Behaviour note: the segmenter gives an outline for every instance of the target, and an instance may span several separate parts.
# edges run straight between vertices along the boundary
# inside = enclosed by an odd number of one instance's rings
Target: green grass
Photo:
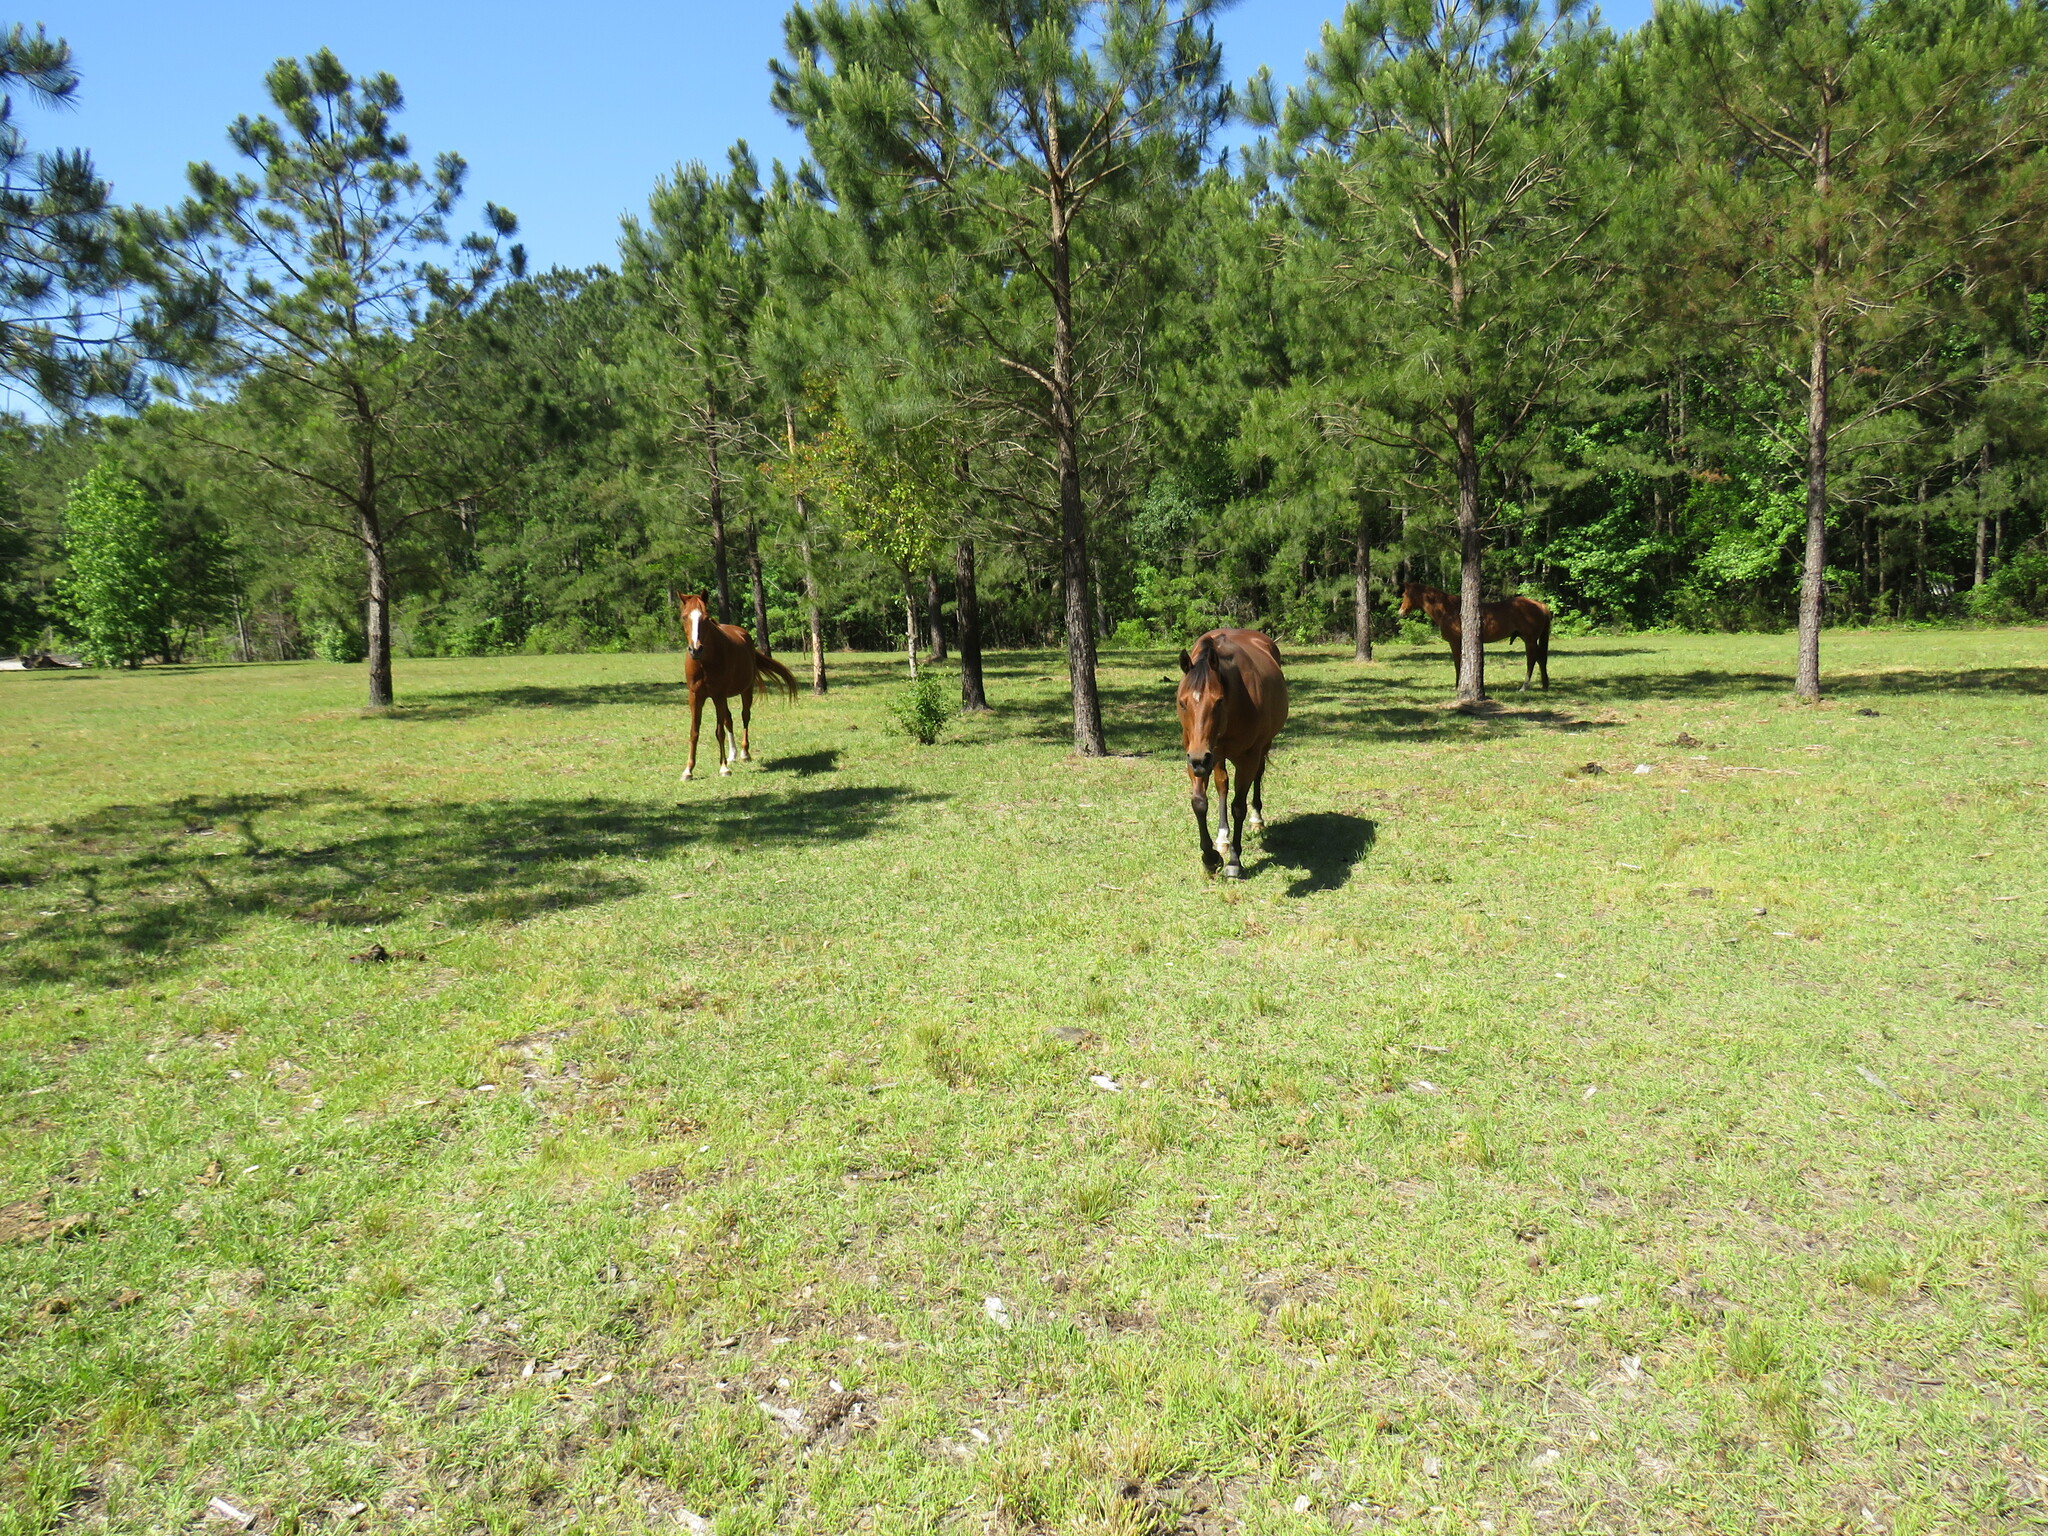
[[[364,716],[357,670],[317,665],[0,676],[0,1240],[0,1532],[185,1530],[220,1496],[272,1531],[677,1532],[681,1510],[742,1532],[2007,1531],[2048,1519],[2048,1184],[2043,1135],[2048,963],[2048,631],[1829,635],[1830,702],[1792,705],[1783,637],[1564,641],[1550,692],[1457,716],[1437,646],[1361,668],[1326,652],[1291,657],[1295,704],[1241,885],[1202,876],[1162,655],[1114,655],[1104,675],[1114,758],[1072,759],[1057,657],[1002,655],[990,670],[997,710],[919,748],[888,725],[899,673],[883,658],[839,658],[831,696],[757,711],[757,762],[682,787],[675,657],[409,662],[393,715]]]

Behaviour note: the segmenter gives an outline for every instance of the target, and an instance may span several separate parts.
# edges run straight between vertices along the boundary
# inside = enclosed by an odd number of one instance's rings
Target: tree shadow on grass
[[[1370,819],[1340,813],[1318,812],[1268,824],[1263,835],[1263,849],[1270,863],[1302,872],[1300,877],[1291,882],[1284,894],[1294,898],[1340,887],[1350,879],[1353,869],[1370,851],[1376,842],[1377,824]]]
[[[789,772],[800,778],[814,777],[836,771],[842,753],[840,748],[828,748],[808,753],[791,755],[761,761],[759,765],[762,772]]]
[[[595,797],[397,805],[347,790],[179,799],[159,804],[110,806],[45,829],[11,834],[0,852],[0,929],[18,933],[0,941],[0,977],[24,983],[77,981],[110,986],[173,965],[266,916],[353,928],[419,912],[458,928],[622,900],[647,888],[633,861],[670,857],[696,848],[855,841],[872,835],[910,807],[943,798],[891,786],[762,790],[685,806]]]
[[[1487,711],[1468,715],[1449,710],[1447,692],[1413,679],[1382,673],[1335,679],[1310,675],[1290,678],[1291,715],[1277,742],[1281,753],[1301,742],[1372,745],[1443,740],[1455,736],[1491,739],[1532,732],[1575,733],[1616,727],[1620,722],[1578,719],[1568,707],[1518,708],[1505,697]],[[1181,746],[1172,686],[1166,683],[1104,681],[1099,682],[1106,742],[1114,756],[1169,752]],[[1071,741],[1071,703],[1064,694],[1025,699],[1000,705],[996,716],[1013,735],[1050,744]]]
[[[1554,680],[1553,698],[1592,701],[1665,699],[1687,701],[1768,694],[1791,695],[1794,675],[1789,667],[1783,672],[1695,670],[1667,673],[1633,673]],[[1880,694],[2040,695],[2048,692],[2048,667],[2011,666],[1947,670],[1823,671],[1823,696],[1853,697]],[[1504,700],[1508,692],[1494,690]]]
[[[686,705],[689,696],[678,674],[676,680],[597,683],[573,686],[522,685],[432,693],[422,692],[403,698],[387,717],[393,720],[421,722],[466,718],[507,710],[574,710],[613,706]]]

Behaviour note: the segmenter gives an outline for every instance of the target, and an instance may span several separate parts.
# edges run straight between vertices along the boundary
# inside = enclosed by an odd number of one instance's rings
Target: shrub
[[[1989,622],[2015,622],[2048,617],[2048,549],[2022,548],[2014,553],[1983,585],[1970,592],[1967,600],[1972,617]]]
[[[365,638],[346,625],[324,618],[315,621],[310,627],[310,640],[314,654],[320,660],[333,663],[354,664],[363,662],[367,655],[367,644]]]
[[[1106,643],[1105,648],[1113,650],[1136,650],[1149,648],[1156,643],[1152,635],[1141,621],[1133,618],[1126,618],[1120,621],[1115,631]]]
[[[957,712],[957,706],[952,700],[946,682],[939,674],[927,673],[909,684],[891,705],[891,713],[904,733],[924,745],[934,744]]]

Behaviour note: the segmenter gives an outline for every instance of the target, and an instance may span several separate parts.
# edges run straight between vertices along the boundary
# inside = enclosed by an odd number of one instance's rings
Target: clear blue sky
[[[396,74],[409,104],[402,122],[421,158],[452,148],[470,162],[469,209],[490,198],[514,210],[536,267],[612,261],[621,214],[641,208],[656,177],[686,159],[721,165],[726,145],[745,136],[762,162],[801,155],[801,142],[767,106],[767,59],[780,53],[782,5],[774,0],[674,0],[658,6],[592,0],[565,8],[511,0],[482,5],[462,0],[359,0],[344,6],[225,0],[71,0],[27,15],[71,42],[84,81],[77,107],[56,114],[18,109],[36,147],[87,147],[121,202],[163,205],[184,195],[184,166],[194,159],[230,160],[223,130],[235,116],[266,109],[261,80],[273,60],[330,46],[352,72]],[[1219,21],[1229,74],[1240,81],[1267,63],[1282,83],[1299,80],[1302,59],[1342,0],[1243,0]],[[1648,15],[1650,0],[1614,0],[1603,9],[1610,25],[1634,26]]]

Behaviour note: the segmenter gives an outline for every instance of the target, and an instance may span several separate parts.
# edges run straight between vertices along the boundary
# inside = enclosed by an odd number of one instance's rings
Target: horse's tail
[[[756,649],[754,653],[757,671],[767,674],[779,681],[789,699],[793,700],[798,696],[799,687],[797,678],[785,665],[763,651]]]
[[[1535,606],[1540,616],[1537,622],[1535,640],[1538,647],[1538,654],[1541,659],[1547,662],[1550,645],[1553,618],[1552,613],[1546,604],[1536,601]]]

